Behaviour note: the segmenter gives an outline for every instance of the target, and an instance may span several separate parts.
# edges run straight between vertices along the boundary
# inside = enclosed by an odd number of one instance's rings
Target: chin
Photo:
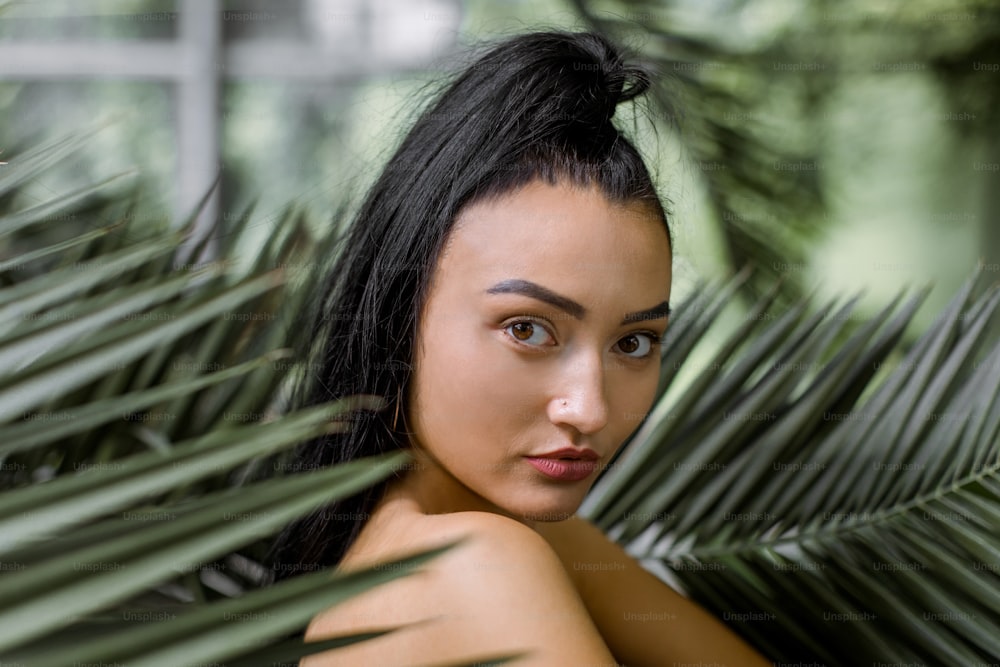
[[[554,522],[566,520],[576,513],[591,485],[581,485],[577,488],[560,490],[548,489],[540,489],[531,494],[531,499],[523,501],[511,508],[511,514],[518,516],[528,521],[541,522]],[[526,494],[520,496],[525,499]]]

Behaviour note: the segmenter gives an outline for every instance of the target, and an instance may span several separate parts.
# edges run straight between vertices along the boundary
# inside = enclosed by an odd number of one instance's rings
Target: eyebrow
[[[488,294],[518,294],[530,297],[547,303],[567,313],[577,319],[582,319],[586,316],[587,310],[584,306],[574,300],[556,293],[542,286],[527,280],[519,279],[508,279],[500,282],[484,291]],[[623,325],[636,321],[665,318],[669,316],[671,309],[668,301],[664,301],[648,309],[625,314],[620,324]]]

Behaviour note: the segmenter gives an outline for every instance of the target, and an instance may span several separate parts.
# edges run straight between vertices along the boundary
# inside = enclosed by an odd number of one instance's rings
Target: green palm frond
[[[349,428],[348,411],[383,406],[379,397],[363,397],[289,413],[284,404],[285,384],[300,370],[284,343],[309,281],[292,285],[281,265],[307,265],[315,252],[329,252],[329,239],[313,240],[301,211],[286,210],[252,265],[240,270],[232,255],[250,215],[220,231],[220,257],[199,267],[176,261],[185,231],[137,226],[138,193],[129,192],[53,241],[15,243],[51,215],[12,211],[0,224],[0,366],[0,652],[25,664],[61,665],[68,659],[154,665],[225,660],[234,665],[294,661],[303,654],[378,636],[377,632],[307,645],[292,639],[319,610],[414,569],[438,552],[425,552],[345,577],[318,572],[269,587],[260,562],[265,539],[291,520],[384,478],[406,457],[402,454],[296,475],[258,475],[261,464],[325,430]],[[854,299],[815,308],[809,301],[779,307],[775,285],[708,356],[702,349],[717,319],[751,275],[747,271],[723,286],[702,286],[677,308],[664,348],[659,400],[642,426],[595,486],[581,510],[655,572],[687,591],[775,659],[849,665],[879,661],[969,665],[999,657],[1000,515],[1000,348],[989,325],[1000,305],[1000,287],[981,290],[973,278],[905,355],[899,343],[927,291],[899,298],[870,320],[857,322]],[[16,189],[77,143],[71,138],[25,159],[3,156],[20,170],[13,186],[0,165],[0,188]],[[85,207],[94,188],[59,206]]]
[[[588,26],[622,43],[633,44],[640,59],[653,68],[655,74],[650,91],[651,117],[656,127],[671,131],[670,143],[680,147],[687,164],[706,191],[709,217],[718,229],[726,264],[734,270],[752,264],[756,270],[741,287],[741,292],[759,298],[781,278],[779,301],[800,299],[805,290],[800,273],[787,268],[805,266],[808,249],[827,225],[827,196],[822,177],[820,132],[814,106],[833,69],[786,74],[780,83],[774,80],[773,63],[803,59],[801,54],[790,54],[782,43],[742,44],[731,35],[715,34],[687,18],[690,14],[671,2],[650,2],[573,0],[573,6]]]
[[[233,255],[249,215],[223,233],[222,255],[197,267],[178,262],[178,252],[195,214],[178,231],[139,222],[137,192],[128,192],[56,235],[24,236],[47,224],[52,215],[85,210],[117,178],[0,216],[0,524],[0,653],[21,664],[61,666],[79,661],[171,666],[226,660],[234,665],[297,661],[303,655],[376,637],[393,628],[307,644],[295,638],[319,611],[410,572],[454,544],[417,553],[349,575],[320,571],[271,586],[258,558],[262,545],[282,527],[337,499],[349,496],[387,477],[409,458],[405,451],[306,473],[252,481],[254,467],[319,434],[350,428],[352,411],[383,409],[385,402],[376,396],[359,396],[290,413],[283,406],[284,384],[299,368],[284,345],[291,322],[305,295],[279,267],[305,263],[329,242],[311,238],[303,215],[291,208],[276,225],[253,265],[240,271]],[[84,132],[22,155],[5,156],[8,164],[0,166],[0,195],[15,191],[87,141]],[[187,250],[197,257],[205,241]]]
[[[880,67],[905,63],[939,91],[947,109],[966,114],[977,122],[946,123],[942,138],[953,133],[971,140],[952,154],[953,159],[967,158],[968,147],[987,147],[990,162],[996,162],[1000,90],[983,66],[1000,59],[1000,13],[995,3],[972,0],[917,2],[803,2],[783,7],[771,2],[745,0],[717,3],[695,3],[672,0],[573,0],[571,4],[588,27],[635,47],[639,57],[657,72],[650,92],[654,118],[662,128],[673,128],[670,143],[681,147],[691,169],[706,192],[710,221],[718,231],[731,270],[753,264],[756,273],[741,289],[746,295],[761,296],[780,277],[782,282],[780,301],[798,302],[806,289],[803,270],[815,242],[836,223],[830,215],[837,157],[832,145],[838,138],[834,120],[841,110],[839,101],[852,84],[881,71]],[[984,211],[982,252],[987,263],[997,263],[1000,252],[993,208]],[[950,170],[952,161],[944,160],[942,174]],[[852,149],[862,154],[868,149],[860,144]]]
[[[1000,343],[989,338],[987,325],[1000,304],[1000,286],[994,285],[975,299],[973,278],[906,355],[897,361],[895,347],[926,292],[890,305],[869,321],[856,324],[841,341],[840,332],[852,318],[852,301],[838,308],[831,302],[812,315],[802,306],[772,317],[760,304],[681,391],[669,391],[692,347],[684,341],[713,320],[726,292],[711,299],[702,291],[680,307],[664,353],[665,392],[618,460],[596,484],[581,510],[654,571],[686,590],[762,648],[773,660],[815,660],[838,665],[921,661],[927,664],[975,664],[1000,656],[1000,535]]]

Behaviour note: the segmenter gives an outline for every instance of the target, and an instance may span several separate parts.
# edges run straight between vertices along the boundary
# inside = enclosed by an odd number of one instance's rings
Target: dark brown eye
[[[617,347],[626,355],[637,360],[651,358],[654,348],[661,344],[660,337],[658,334],[641,332],[629,335],[619,340]]]
[[[507,334],[520,344],[536,348],[543,347],[550,347],[554,342],[553,338],[546,328],[543,324],[536,323],[530,320],[518,320],[504,327]]]
[[[530,339],[534,331],[534,327],[532,323],[528,322],[519,322],[511,325],[511,329],[515,338],[524,341]]]
[[[631,353],[635,351],[639,348],[639,344],[638,340],[636,336],[629,336],[621,340],[619,346],[623,352],[627,353]]]

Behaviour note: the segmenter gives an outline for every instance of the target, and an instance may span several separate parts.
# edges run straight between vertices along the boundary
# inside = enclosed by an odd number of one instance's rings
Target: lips
[[[576,460],[595,461],[599,459],[600,455],[592,449],[586,448],[579,449],[571,447],[566,447],[554,451],[530,456],[530,458]]]
[[[589,448],[579,449],[568,447],[535,456],[524,457],[535,469],[550,479],[572,482],[584,480],[597,470],[599,455]]]

